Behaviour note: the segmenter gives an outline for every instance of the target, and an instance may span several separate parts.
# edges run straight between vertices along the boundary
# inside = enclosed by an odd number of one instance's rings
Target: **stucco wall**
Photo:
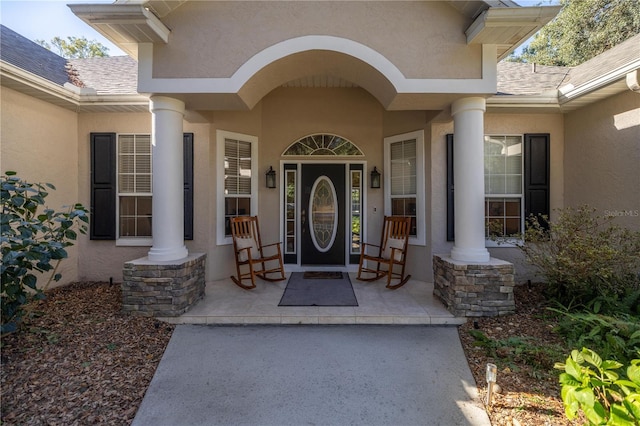
[[[407,78],[481,78],[481,46],[475,45],[467,46],[464,31],[471,22],[452,7],[442,2],[265,2],[186,2],[162,20],[172,31],[168,45],[154,47],[154,77],[229,77],[252,56],[270,46],[282,41],[302,36],[323,34],[352,40],[370,47],[394,63]]]
[[[597,104],[584,107],[567,114],[566,123],[564,174],[566,193],[565,205],[575,207],[587,204],[597,209],[597,214],[614,216],[618,224],[636,230],[640,230],[640,94],[629,91],[606,99]]]
[[[280,88],[270,93],[251,112],[214,112],[211,131],[212,148],[215,142],[215,130],[225,130],[258,137],[259,162],[258,166],[259,194],[258,210],[264,242],[280,241],[280,183],[277,189],[265,189],[264,174],[271,165],[281,178],[281,162],[285,160],[281,155],[288,146],[300,138],[316,133],[332,133],[349,139],[363,151],[365,156],[342,160],[367,161],[364,173],[368,174],[375,164],[383,173],[383,185],[385,180],[383,166],[383,140],[385,136],[423,129],[427,120],[424,112],[385,112],[379,103],[363,89],[304,89]],[[211,243],[208,263],[209,275],[213,278],[223,278],[234,272],[233,254],[229,245],[216,246],[215,228],[217,218],[215,196],[215,183],[211,184]],[[368,241],[377,243],[384,214],[383,189],[367,189],[366,222]],[[431,275],[430,246],[410,247],[409,273],[418,279],[426,279]],[[212,170],[219,166],[213,147],[210,156]],[[297,157],[290,159],[290,163],[310,159]],[[430,162],[428,158],[425,162],[428,171]],[[430,137],[426,135],[427,146]],[[215,182],[215,174],[210,177]]]
[[[46,182],[54,184],[57,190],[50,191],[46,201],[48,207],[58,211],[63,210],[63,206],[70,206],[81,200],[78,193],[78,156],[76,148],[77,136],[75,131],[77,124],[76,114],[69,110],[55,106],[5,87],[1,87],[0,96],[1,101],[0,110],[0,168],[3,173],[10,170],[17,172],[19,177],[31,182]],[[62,280],[52,286],[68,283],[78,279],[78,244],[67,249],[69,257],[61,262],[59,271],[63,276]],[[37,284],[43,285],[50,275],[46,274]]]
[[[563,128],[564,118],[562,114],[503,114],[485,113],[484,134],[504,135],[523,135],[527,133],[549,133],[551,146],[550,161],[550,177],[551,181],[550,196],[551,217],[554,217],[553,209],[561,208],[564,204],[564,177],[563,170],[565,141]],[[446,134],[453,133],[453,122],[434,122],[431,128],[432,146],[431,144],[432,166],[432,225],[433,253],[440,254],[449,254],[453,246],[453,242],[446,242]],[[523,262],[521,254],[517,248],[497,247],[489,247],[491,256],[514,263],[516,270],[516,282],[524,281],[533,277],[531,268]]]
[[[79,196],[83,204],[90,206],[90,184],[91,180],[90,161],[90,133],[97,132],[134,133],[149,134],[151,130],[151,115],[147,113],[87,113],[78,115],[77,137],[78,143],[77,149],[79,161],[78,166],[79,173],[78,178]],[[184,123],[184,132],[194,132],[194,192],[194,240],[185,243],[191,252],[207,252],[209,240],[209,228],[206,218],[209,218],[210,198],[208,193],[210,172],[209,165],[209,125]],[[79,274],[81,279],[107,281],[112,278],[117,282],[122,281],[122,267],[125,262],[146,256],[150,247],[146,246],[129,247],[116,245],[116,241],[102,241],[90,240],[88,235],[80,238],[79,247],[84,255],[79,258]]]

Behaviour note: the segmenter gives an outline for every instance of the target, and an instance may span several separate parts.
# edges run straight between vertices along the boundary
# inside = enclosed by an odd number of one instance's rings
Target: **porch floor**
[[[367,282],[357,281],[355,273],[349,273],[359,307],[302,307],[278,306],[291,273],[289,272],[286,280],[274,283],[257,280],[255,289],[245,290],[238,287],[229,279],[214,281],[206,283],[205,297],[187,312],[179,317],[164,317],[159,319],[176,324],[215,324],[219,325],[256,324],[353,324],[420,325],[459,325],[465,322],[466,318],[453,316],[438,299],[433,296],[433,284],[412,279],[401,288],[394,290],[385,289],[384,279],[376,282]]]

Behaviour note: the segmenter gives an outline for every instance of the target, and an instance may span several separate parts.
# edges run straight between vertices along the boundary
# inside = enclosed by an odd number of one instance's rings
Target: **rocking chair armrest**
[[[281,242],[276,242],[274,243],[263,245],[262,244],[262,248],[278,245],[278,246],[281,245]]]
[[[365,246],[370,246],[380,248],[380,245],[373,244],[369,243],[362,243],[362,247],[363,249],[367,247]]]
[[[269,247],[278,246],[278,250],[280,250],[280,244],[282,244],[278,241],[277,243],[266,244],[259,248],[263,249],[267,247]]]
[[[361,248],[361,254],[365,256],[374,256],[370,254],[367,254],[367,246],[376,248],[376,249],[380,250],[380,246],[375,244],[367,243],[362,243]]]
[[[402,248],[392,247],[390,247],[391,251],[390,254],[390,258],[394,263],[396,262],[400,262],[402,261],[402,257],[405,252]]]

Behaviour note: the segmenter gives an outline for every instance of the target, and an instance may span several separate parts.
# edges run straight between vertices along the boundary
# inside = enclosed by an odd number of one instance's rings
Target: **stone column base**
[[[126,262],[123,268],[123,281],[122,285],[123,311],[136,315],[152,317],[160,316],[165,317],[178,316],[186,312],[198,301],[204,297],[205,291],[205,267],[206,253],[193,253],[185,258],[175,261],[151,261],[146,257]]]
[[[458,316],[470,317],[493,316],[505,315],[515,312],[515,303],[513,291],[515,285],[513,264],[499,259],[491,258],[489,262],[474,264],[453,260],[449,255],[434,255],[433,259],[434,279],[434,295],[443,301],[449,311]]]

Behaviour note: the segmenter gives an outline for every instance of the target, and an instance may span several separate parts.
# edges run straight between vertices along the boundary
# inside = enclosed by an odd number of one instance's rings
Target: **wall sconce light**
[[[378,172],[376,167],[374,166],[373,172],[372,170],[371,173],[371,185],[370,183],[371,188],[380,188],[381,186],[381,176],[380,172]]]
[[[266,173],[266,187],[269,188],[276,188],[276,172],[272,169],[271,165],[269,169]]]

